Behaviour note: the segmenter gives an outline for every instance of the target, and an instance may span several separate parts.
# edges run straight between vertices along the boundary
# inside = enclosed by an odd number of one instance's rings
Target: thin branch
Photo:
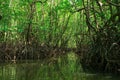
[[[85,10],[86,22],[86,23],[88,27],[88,31],[90,32],[90,28],[91,29],[96,32],[95,28],[94,28],[90,22],[89,10],[88,6],[86,7],[84,2],[83,0],[83,5],[85,9],[83,10]]]
[[[86,8],[82,8],[78,9],[74,11],[69,11],[72,13],[79,12],[85,9]]]
[[[42,4],[47,2],[47,0],[43,1],[37,0],[38,1],[33,1],[32,4],[41,3]]]
[[[108,0],[106,0],[107,3],[114,6],[119,7],[120,7],[120,5],[119,5]]]
[[[95,7],[93,1],[92,2],[92,7],[93,11],[94,21],[96,25],[97,28],[98,26],[97,17],[96,16]]]
[[[115,22],[116,17],[119,16],[120,13],[117,13],[113,15],[109,18],[109,21],[108,19],[104,25],[104,27],[109,26],[108,24],[110,24],[110,22]]]

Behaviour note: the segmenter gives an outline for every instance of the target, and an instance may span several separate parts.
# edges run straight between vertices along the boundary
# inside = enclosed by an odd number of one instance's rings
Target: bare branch
[[[120,5],[119,5],[108,0],[106,0],[107,3],[114,6],[119,7],[120,7]]]
[[[37,0],[38,1],[33,1],[32,4],[41,3],[42,4],[47,2],[47,0],[43,1]]]
[[[69,12],[76,13],[74,12],[79,12],[85,9],[86,8],[79,8],[81,9],[77,9],[73,11],[71,11]]]

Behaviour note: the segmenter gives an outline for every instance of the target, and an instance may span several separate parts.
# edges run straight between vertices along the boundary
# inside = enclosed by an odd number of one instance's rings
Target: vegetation
[[[1,0],[0,3],[0,9],[1,7],[0,14],[0,61],[3,62],[9,60],[13,60],[34,59],[46,59],[55,58],[66,53],[70,51],[72,51],[79,55],[81,60],[80,61],[84,67],[102,71],[119,72],[120,72],[120,38],[120,22],[120,1],[118,0],[13,0]]]

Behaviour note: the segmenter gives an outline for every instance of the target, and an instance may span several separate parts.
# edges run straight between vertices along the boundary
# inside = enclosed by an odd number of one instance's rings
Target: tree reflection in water
[[[82,69],[76,69],[72,70],[70,69],[71,65],[70,64],[64,65],[60,66],[62,65],[57,64],[53,65],[55,64],[47,65],[49,64],[32,63],[22,63],[18,64],[9,64],[1,65],[0,68],[0,80],[118,80],[120,79],[119,77],[115,77],[108,75],[96,74],[92,74],[83,72]],[[59,68],[56,68],[56,66],[58,67],[59,65]],[[78,68],[77,66],[76,68]]]

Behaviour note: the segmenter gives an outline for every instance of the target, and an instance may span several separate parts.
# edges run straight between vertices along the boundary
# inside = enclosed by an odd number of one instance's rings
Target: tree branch
[[[47,2],[47,0],[43,1],[43,2],[39,0],[35,1],[33,1],[32,4],[41,3],[42,4]]]
[[[106,0],[107,3],[114,6],[119,7],[120,7],[120,5],[119,5],[108,0]]]

